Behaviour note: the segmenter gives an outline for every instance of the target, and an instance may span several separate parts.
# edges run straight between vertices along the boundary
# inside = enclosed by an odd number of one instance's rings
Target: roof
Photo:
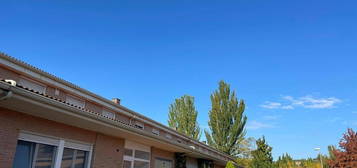
[[[187,140],[210,150],[227,158],[233,159],[233,157],[228,155],[213,148],[203,143],[189,137],[169,127],[147,117],[141,114],[127,108],[121,105],[115,103],[103,97],[91,92],[76,85],[42,70],[24,62],[15,58],[0,52],[0,63],[10,66],[13,64],[32,71],[40,75],[59,83],[74,90],[90,96],[94,98],[99,101],[103,102],[107,105],[113,106],[121,110],[131,114],[148,123],[156,125],[165,130]],[[72,106],[84,111],[91,113],[95,112],[89,110],[85,108],[79,107],[64,101],[51,96],[44,93],[40,93],[33,90],[17,84],[16,87],[24,89],[32,92],[41,96],[43,96],[62,103],[66,105]],[[118,120],[106,117],[110,120],[116,121],[127,126],[133,126]],[[8,62],[3,62],[2,60],[6,60]],[[2,82],[5,82],[4,79],[1,79]],[[100,115],[102,114],[95,113],[97,115],[106,116]]]

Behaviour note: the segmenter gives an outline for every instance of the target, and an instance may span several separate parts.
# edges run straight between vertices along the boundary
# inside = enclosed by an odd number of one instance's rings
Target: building
[[[119,99],[108,100],[84,89],[7,55],[0,53],[0,168],[132,168],[174,168],[176,164],[185,164],[187,168],[222,168],[226,163],[233,158],[210,147],[205,144],[192,139],[162,124],[122,106]]]

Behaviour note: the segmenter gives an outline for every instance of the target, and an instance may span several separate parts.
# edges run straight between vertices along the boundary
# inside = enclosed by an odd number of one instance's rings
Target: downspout
[[[0,89],[0,101],[3,100],[5,100],[11,97],[13,94],[11,90]],[[16,81],[12,80],[5,80],[5,82],[7,82],[11,83],[11,86],[16,86]]]

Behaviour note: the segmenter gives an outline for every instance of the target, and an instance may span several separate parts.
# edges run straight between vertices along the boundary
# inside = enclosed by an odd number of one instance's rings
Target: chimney
[[[118,98],[112,98],[112,102],[114,102],[116,104],[120,105],[120,99]]]

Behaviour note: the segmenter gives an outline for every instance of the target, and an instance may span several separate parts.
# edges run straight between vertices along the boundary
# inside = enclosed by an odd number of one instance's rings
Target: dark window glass
[[[149,168],[149,163],[148,162],[138,161],[134,161],[134,168]]]
[[[62,159],[61,168],[71,168],[73,160],[74,154],[75,149],[74,151],[74,149],[64,148]]]
[[[131,162],[129,161],[124,160],[123,168],[131,168]]]
[[[13,164],[13,168],[30,168],[32,164],[33,156],[35,149],[35,143],[19,140],[17,144],[15,156]]]
[[[87,152],[79,150],[77,150],[75,163],[75,168],[83,168],[85,167],[86,155]]]
[[[124,155],[127,156],[133,156],[133,150],[129,149],[124,149]]]
[[[87,152],[85,151],[72,149],[68,148],[64,148],[62,159],[61,168],[84,168],[86,163],[87,156]]]
[[[136,158],[142,159],[149,160],[149,154],[150,156],[149,152],[141,151],[139,150],[135,150],[135,158]]]
[[[36,155],[35,168],[50,168],[52,167],[54,163],[54,159],[56,150],[56,147],[55,146],[40,144],[38,144],[37,149]]]

